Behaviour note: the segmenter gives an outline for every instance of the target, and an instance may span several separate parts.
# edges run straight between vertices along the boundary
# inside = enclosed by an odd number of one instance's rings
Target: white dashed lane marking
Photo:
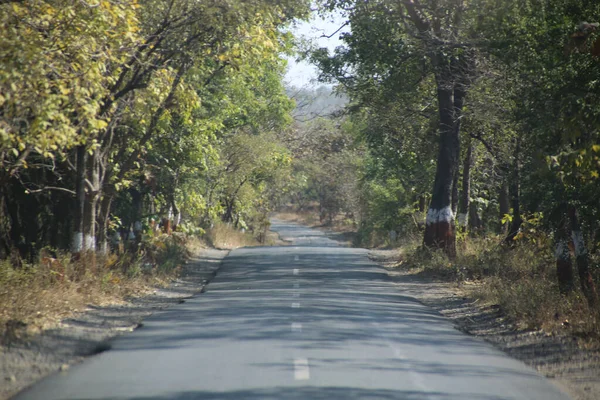
[[[294,308],[300,308],[300,303],[295,303],[297,302],[293,303],[292,303],[291,307]]]
[[[294,270],[293,268],[293,275],[298,275],[299,273],[299,269],[295,268]]]
[[[294,332],[302,332],[302,324],[300,323],[292,323],[291,326],[291,331]]]
[[[295,380],[306,380],[310,379],[310,372],[309,368],[308,359],[303,358],[299,358],[294,360],[294,376]]]

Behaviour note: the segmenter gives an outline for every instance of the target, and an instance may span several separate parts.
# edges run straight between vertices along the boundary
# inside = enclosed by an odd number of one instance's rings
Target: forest
[[[354,229],[356,246],[402,246],[407,262],[426,266],[458,279],[485,280],[489,292],[510,313],[527,315],[532,326],[578,311],[586,331],[600,333],[597,282],[600,277],[600,131],[600,3],[587,0],[323,0],[318,2],[285,0],[1,0],[0,5],[0,267],[0,286],[26,282],[32,270],[46,271],[42,285],[79,279],[89,273],[100,275],[99,282],[113,282],[118,272],[131,275],[133,258],[171,249],[172,239],[156,244],[159,233],[206,237],[222,224],[264,242],[271,213],[290,203],[297,212],[315,210],[321,223]],[[343,18],[338,35],[344,44],[333,51],[294,38],[289,29],[293,22],[334,12]],[[310,90],[285,85],[286,55],[303,58],[318,66],[323,87]],[[67,275],[61,256],[79,264]]]

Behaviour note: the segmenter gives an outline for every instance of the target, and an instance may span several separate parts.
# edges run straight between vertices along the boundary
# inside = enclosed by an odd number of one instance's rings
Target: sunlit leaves
[[[0,6],[0,30],[7,33],[0,36],[0,111],[0,151],[13,147],[21,150],[31,147],[37,152],[48,157],[79,142],[86,141],[93,133],[106,127],[106,122],[98,113],[101,98],[114,77],[106,68],[124,56],[124,50],[135,41],[136,22],[134,1],[104,1],[95,6],[79,1],[52,1],[30,0],[22,3],[5,4]]]

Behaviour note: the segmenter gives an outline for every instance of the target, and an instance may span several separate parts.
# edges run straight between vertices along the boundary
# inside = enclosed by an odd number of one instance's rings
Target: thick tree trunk
[[[454,178],[458,165],[460,146],[459,133],[460,129],[459,118],[464,101],[465,91],[438,77],[438,96],[440,120],[440,141],[435,180],[430,205],[427,214],[424,241],[424,246],[443,249],[451,257],[456,256],[454,216],[452,209],[452,191]]]
[[[555,251],[557,274],[557,279],[561,293],[565,294],[573,290],[574,286],[574,280],[572,264],[569,246],[569,238],[566,220],[566,216],[564,212],[560,212],[560,217],[559,226],[556,232],[555,239]]]
[[[471,167],[473,163],[473,146],[471,141],[469,140],[468,146],[463,165],[462,186],[461,197],[460,195],[458,210],[458,223],[461,228],[465,230],[467,229],[469,216],[470,197],[471,177],[470,178]]]
[[[598,303],[598,296],[592,276],[589,267],[589,257],[579,222],[577,210],[574,206],[570,206],[568,211],[570,220],[571,236],[574,247],[577,268],[581,287],[590,307],[595,307]]]

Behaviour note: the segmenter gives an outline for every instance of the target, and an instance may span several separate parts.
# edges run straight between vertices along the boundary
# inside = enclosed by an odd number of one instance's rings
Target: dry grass
[[[0,263],[0,344],[24,335],[33,334],[52,326],[76,312],[83,311],[91,304],[96,305],[118,304],[124,302],[127,297],[140,296],[149,293],[157,286],[163,286],[169,283],[177,274],[185,256],[186,251],[181,238],[169,237],[158,237],[145,242],[142,250],[136,254],[127,253],[105,257],[96,256],[95,264],[91,255],[84,255],[74,261],[69,253],[60,253],[55,258],[43,257],[38,263],[15,269],[6,261]]]
[[[209,243],[216,248],[223,249],[232,249],[249,246],[258,246],[262,244],[250,233],[238,230],[227,224],[218,222],[212,228],[207,231],[206,237]]]
[[[581,292],[577,290],[566,296],[560,294],[557,283],[554,258],[550,247],[545,243],[538,245],[531,243],[522,243],[510,248],[500,245],[501,237],[488,237],[486,238],[469,238],[459,243],[459,256],[454,260],[449,260],[441,251],[431,251],[420,246],[420,240],[414,240],[403,247],[404,256],[400,264],[416,270],[423,275],[456,282],[472,296],[490,305],[498,305],[520,328],[535,329],[544,329],[548,331],[567,331],[573,334],[584,337],[600,338],[600,327],[599,310],[591,310]]]
[[[273,217],[284,221],[293,222],[308,226],[314,226],[320,223],[317,211],[307,210],[298,211],[288,210],[283,211],[279,212],[273,214]]]

